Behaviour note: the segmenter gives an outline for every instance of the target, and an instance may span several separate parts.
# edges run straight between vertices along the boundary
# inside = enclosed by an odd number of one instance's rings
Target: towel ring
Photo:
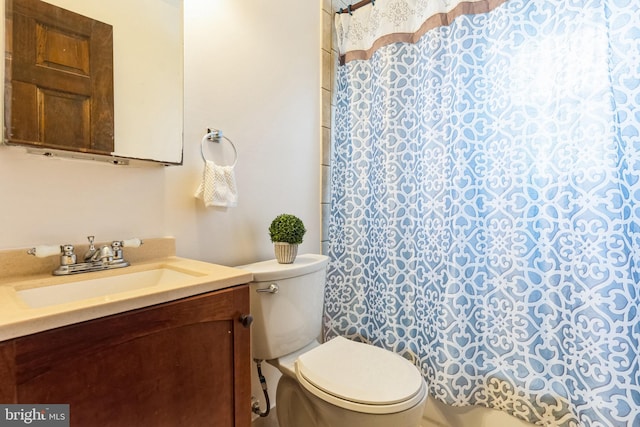
[[[233,150],[234,156],[234,160],[231,166],[232,168],[236,165],[238,158],[238,153],[236,148],[234,144],[230,139],[223,135],[222,131],[213,129],[207,131],[209,132],[203,136],[201,143],[201,156],[204,162],[208,161],[207,160],[204,154],[204,145],[206,141],[209,141],[219,143],[223,137],[229,143]]]

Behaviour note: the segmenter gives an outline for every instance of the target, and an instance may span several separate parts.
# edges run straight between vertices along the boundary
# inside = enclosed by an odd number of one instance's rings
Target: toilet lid
[[[392,352],[367,344],[355,342],[341,337],[337,337],[299,356],[296,362],[296,375],[305,388],[319,397],[346,408],[374,413],[386,413],[397,412],[412,407],[422,399],[427,388],[419,372],[411,362]],[[349,402],[355,403],[355,407],[350,407]],[[363,405],[368,408],[362,409]]]

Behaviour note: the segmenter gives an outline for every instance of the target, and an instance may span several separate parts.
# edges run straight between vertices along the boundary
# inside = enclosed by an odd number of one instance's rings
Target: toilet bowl
[[[251,311],[254,317],[252,329],[252,352],[254,359],[265,360],[279,369],[282,374],[276,393],[276,408],[280,427],[416,427],[420,425],[427,397],[427,386],[421,374],[411,362],[388,350],[342,337],[336,337],[324,343],[318,341],[321,330],[323,296],[328,259],[325,255],[299,255],[293,264],[279,264],[274,260],[239,266],[255,275],[251,287]]]

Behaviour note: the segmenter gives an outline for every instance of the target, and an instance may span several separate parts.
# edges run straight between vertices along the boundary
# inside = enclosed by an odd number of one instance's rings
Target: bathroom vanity
[[[69,403],[71,426],[183,426],[248,427],[250,423],[250,350],[249,283],[252,274],[236,269],[172,257],[137,263],[130,268],[145,269],[162,267],[190,273],[193,277],[183,283],[162,284],[110,295],[32,308],[18,297],[20,289],[45,281],[50,287],[62,278],[43,278],[0,282],[0,403]]]

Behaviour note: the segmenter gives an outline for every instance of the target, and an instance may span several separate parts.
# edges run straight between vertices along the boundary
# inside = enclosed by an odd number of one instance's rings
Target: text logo
[[[69,427],[69,404],[53,404],[49,405],[37,404],[28,405],[24,404],[0,404],[0,427],[28,426],[47,427]]]

